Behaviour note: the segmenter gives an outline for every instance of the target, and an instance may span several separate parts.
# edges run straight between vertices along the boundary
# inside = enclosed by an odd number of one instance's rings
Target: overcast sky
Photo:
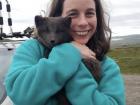
[[[140,34],[140,0],[102,0],[104,5],[104,6],[111,17],[110,16],[111,22],[111,24],[110,25],[113,32],[113,36],[125,35],[134,34]],[[44,10],[46,11],[49,4],[47,3],[51,1],[49,0],[9,0],[9,2],[11,6],[11,14],[13,25],[12,24],[13,31],[22,31],[29,26],[33,26],[34,24],[34,16],[37,15],[43,14],[42,10]],[[6,11],[6,4],[5,0],[1,0],[2,2],[2,13],[4,20],[4,26],[3,26],[5,34],[10,32],[8,25],[7,27],[7,21],[8,15]]]

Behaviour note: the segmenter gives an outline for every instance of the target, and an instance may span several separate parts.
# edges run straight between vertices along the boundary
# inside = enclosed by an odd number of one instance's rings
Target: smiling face
[[[65,0],[63,6],[62,16],[64,17],[68,16],[72,18],[71,29],[71,35],[75,41],[81,44],[86,44],[93,35],[95,33],[97,24],[96,11],[95,2],[92,0]]]

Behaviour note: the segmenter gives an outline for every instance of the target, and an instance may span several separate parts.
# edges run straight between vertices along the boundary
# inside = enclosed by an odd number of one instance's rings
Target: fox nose
[[[55,44],[55,40],[51,40],[50,42],[51,44]]]

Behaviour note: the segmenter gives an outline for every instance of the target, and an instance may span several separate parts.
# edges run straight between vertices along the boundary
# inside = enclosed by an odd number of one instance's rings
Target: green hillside
[[[107,54],[110,56],[115,59],[118,64],[120,65],[121,71],[122,73],[129,74],[140,74],[140,46],[138,45],[134,45],[136,46],[131,47],[133,46],[126,46],[121,48],[121,47],[119,48],[117,48],[110,50],[111,51]]]

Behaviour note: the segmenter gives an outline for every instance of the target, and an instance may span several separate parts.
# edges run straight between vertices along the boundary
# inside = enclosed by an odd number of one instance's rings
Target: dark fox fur
[[[56,45],[57,45],[68,42],[72,41],[72,38],[69,33],[70,29],[71,22],[71,18],[69,17],[47,17],[35,16],[35,23],[37,31],[37,34],[36,39],[44,45],[47,49],[45,53],[46,54],[45,57],[49,57],[48,56],[52,48]],[[97,60],[91,59],[85,60],[87,59],[83,59],[83,61],[85,65],[91,73],[96,80],[98,82],[99,82],[100,76],[100,70],[99,61]],[[53,96],[58,100],[59,105],[71,105],[67,99],[65,95],[65,91],[64,88],[57,93]]]

